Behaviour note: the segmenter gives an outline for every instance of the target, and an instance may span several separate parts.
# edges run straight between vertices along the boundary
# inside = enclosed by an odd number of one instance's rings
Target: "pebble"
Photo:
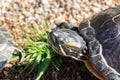
[[[91,10],[95,13],[101,12],[100,11],[100,9],[96,7],[93,7]]]
[[[58,9],[54,8],[53,10],[52,8],[53,13],[56,13],[54,14],[58,13]]]
[[[80,5],[76,3],[74,3],[72,7],[74,9],[79,10],[80,9]]]
[[[112,0],[105,0],[105,1],[107,5],[111,5],[112,4]]]
[[[41,0],[41,3],[45,5],[49,4],[49,1],[47,0]]]
[[[73,24],[77,23],[76,22],[76,21],[73,17],[71,20],[70,18],[70,23]]]
[[[64,17],[63,19],[62,16],[59,16],[54,19],[55,20],[55,24],[58,24],[62,22],[66,22],[65,21]]]

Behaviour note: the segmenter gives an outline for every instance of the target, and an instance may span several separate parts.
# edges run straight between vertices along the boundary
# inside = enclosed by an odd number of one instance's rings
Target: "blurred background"
[[[87,18],[96,13],[99,13],[100,11],[110,7],[112,7],[116,5],[119,5],[120,1],[120,0],[1,0],[0,3],[0,25],[4,26],[14,35],[15,39],[14,39],[16,43],[21,45],[24,41],[25,44],[26,40],[27,39],[23,39],[25,37],[23,31],[30,33],[28,26],[37,27],[41,25],[43,27],[45,26],[44,21],[45,18],[48,21],[51,28],[55,28],[57,23],[63,22],[67,22],[72,24],[73,25],[78,26],[80,22]],[[21,38],[22,37],[22,40]]]
[[[61,22],[66,22],[76,26],[79,26],[80,22],[81,22],[85,19],[86,19],[95,14],[110,7],[114,7],[115,6],[120,5],[120,0],[0,0],[0,26],[4,26],[14,37],[14,41],[17,45],[22,46],[28,44],[28,40],[26,35],[24,34],[28,34],[32,39],[36,41],[38,40],[36,36],[36,34],[33,34],[31,28],[39,29],[40,30],[44,30],[48,32],[49,32],[47,27],[46,29],[46,21],[47,23],[47,24],[51,29],[56,27],[56,24],[58,24]],[[97,80],[92,74],[84,69],[84,66],[82,62],[74,61],[76,60],[71,60],[68,58],[63,58],[63,62],[61,66],[62,66],[61,70],[58,71],[60,72],[53,71],[52,69],[48,69],[48,71],[43,75],[42,80]],[[15,80],[13,79],[22,80],[35,80],[31,77],[32,78],[15,78],[15,75],[13,77],[13,73],[16,74],[13,72],[12,74],[10,71],[9,75],[6,69],[1,73],[0,72],[1,77],[0,78],[2,80],[5,75],[7,79],[10,80]],[[82,67],[82,70],[79,69]],[[22,75],[26,75],[25,73]]]

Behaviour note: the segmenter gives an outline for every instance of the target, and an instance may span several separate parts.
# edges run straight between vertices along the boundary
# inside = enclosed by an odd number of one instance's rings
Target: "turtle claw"
[[[14,48],[14,53],[16,53],[19,57],[19,61],[22,62],[24,60],[25,54],[24,50],[20,47],[16,46]]]
[[[95,32],[93,28],[91,27],[87,27],[83,29],[80,31],[80,34],[84,37],[86,41],[90,41],[94,39],[95,35]]]

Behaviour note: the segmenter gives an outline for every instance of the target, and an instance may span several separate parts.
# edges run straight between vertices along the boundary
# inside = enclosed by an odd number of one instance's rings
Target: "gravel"
[[[95,14],[109,7],[115,6],[115,3],[111,0],[0,0],[0,25],[5,26],[12,34],[15,38],[15,42],[19,44],[20,43],[24,42],[20,37],[24,38],[24,34],[23,31],[30,32],[28,26],[30,26],[37,27],[41,25],[45,26],[44,21],[44,19],[47,19],[49,23],[49,24],[53,29],[58,23],[63,22],[67,22],[72,24],[76,26],[78,26],[80,22],[94,14]]]

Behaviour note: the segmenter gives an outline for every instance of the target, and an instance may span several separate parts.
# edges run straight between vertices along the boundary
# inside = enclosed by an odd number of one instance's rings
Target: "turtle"
[[[53,49],[55,51],[59,54],[63,56],[72,58],[79,61],[83,61],[90,72],[95,75],[98,79],[103,80],[120,80],[120,6],[115,6],[117,7],[112,7],[104,10],[99,13],[94,15],[88,19],[81,22],[78,27],[72,25],[65,22],[63,22],[57,25],[57,27],[55,28],[49,33],[48,38],[48,42]]]
[[[13,36],[9,33],[7,29],[4,28],[6,27],[0,26],[0,71],[1,71],[6,63],[7,63],[9,58],[11,58],[12,52],[13,54],[15,50],[19,52],[18,53],[23,51],[22,50],[22,49],[13,42]],[[19,54],[21,57],[21,53]]]

